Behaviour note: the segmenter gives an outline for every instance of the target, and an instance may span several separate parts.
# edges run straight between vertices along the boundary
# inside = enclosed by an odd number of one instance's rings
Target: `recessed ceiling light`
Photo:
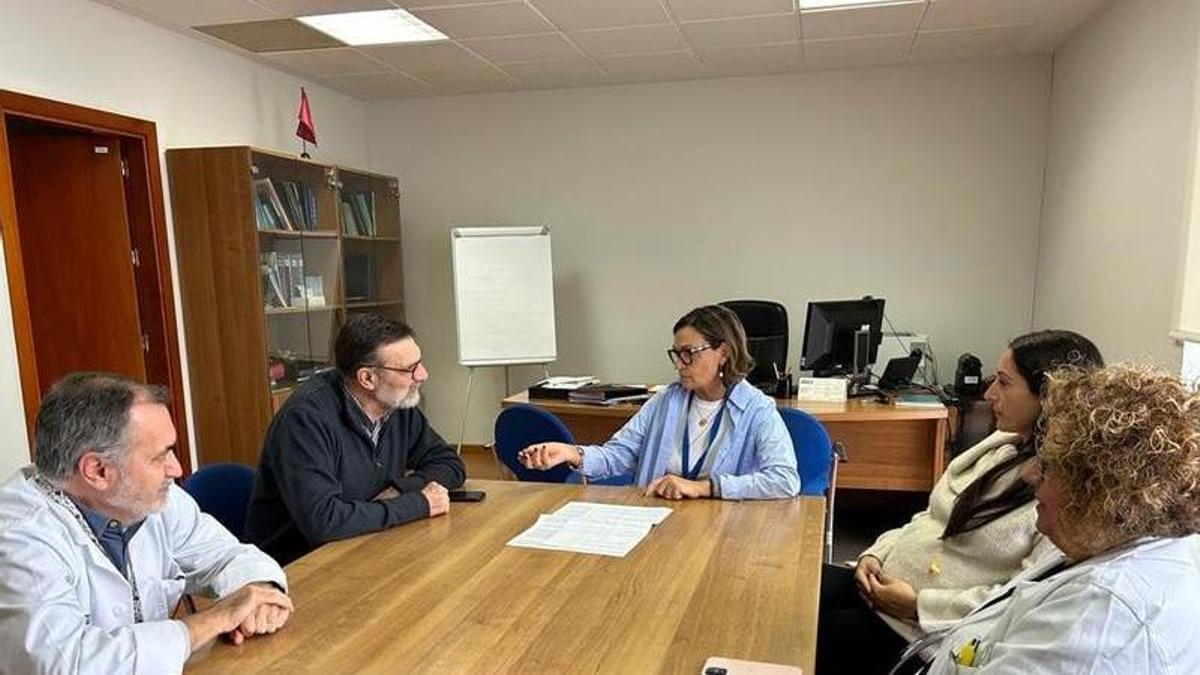
[[[801,10],[824,9],[842,9],[892,5],[913,4],[921,2],[924,0],[799,0],[799,6]]]
[[[448,39],[446,35],[404,10],[395,9],[306,16],[299,17],[298,20],[349,45],[355,46],[439,41]]]

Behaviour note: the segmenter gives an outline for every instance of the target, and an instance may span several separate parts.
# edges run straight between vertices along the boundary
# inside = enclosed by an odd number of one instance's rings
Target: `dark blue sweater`
[[[418,408],[396,410],[383,422],[377,445],[373,445],[366,429],[368,418],[347,393],[339,373],[332,371],[317,375],[291,395],[272,421],[266,436],[246,522],[246,538],[284,565],[325,543],[383,529],[429,516],[428,503],[420,491],[431,480],[451,490],[460,487],[466,478],[462,460],[434,430]],[[374,502],[372,498],[391,485],[401,493],[398,497]]]

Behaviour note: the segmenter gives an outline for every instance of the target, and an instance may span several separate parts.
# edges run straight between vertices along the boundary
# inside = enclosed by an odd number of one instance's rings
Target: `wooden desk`
[[[797,665],[813,673],[820,579],[824,501],[816,498],[739,503],[704,500],[671,502],[643,497],[637,489],[472,480],[467,487],[489,493],[481,504],[455,503],[447,516],[411,523],[382,532],[326,545],[286,568],[296,611],[283,631],[235,646],[221,643],[192,657],[188,670],[197,673],[259,672],[436,673],[526,672],[699,673],[706,658],[713,655]],[[506,547],[505,542],[534,523],[537,517],[573,500],[672,507],[676,510],[624,559]]]
[[[849,461],[838,466],[837,487],[876,490],[930,491],[943,470],[948,414],[947,408],[901,408],[867,399],[853,399],[840,404],[777,399],[777,405],[801,409],[812,414],[823,423],[832,439],[845,447]],[[599,444],[605,442],[640,408],[640,404],[620,404],[605,406],[571,403],[563,400],[529,399],[527,391],[502,399],[502,408],[529,402],[555,414],[565,423],[580,444]]]

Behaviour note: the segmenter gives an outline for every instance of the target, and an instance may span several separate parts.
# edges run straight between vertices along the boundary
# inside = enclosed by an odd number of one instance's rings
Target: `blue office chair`
[[[202,511],[212,516],[228,530],[241,540],[255,476],[255,471],[249,467],[238,463],[218,463],[206,466],[195,472],[183,481],[182,486],[196,501]]]
[[[526,469],[517,458],[518,453],[527,446],[536,443],[549,442],[576,443],[568,428],[552,413],[532,405],[520,404],[502,410],[495,423],[494,431],[496,455],[504,465],[518,480],[563,483],[580,483],[580,476],[564,464],[545,471]],[[630,476],[617,476],[588,482],[595,485],[626,485],[632,482]]]
[[[824,555],[826,563],[832,561],[833,537],[833,518],[836,484],[837,464],[841,461],[846,461],[844,449],[831,441],[825,428],[815,417],[801,410],[790,408],[778,408],[793,443],[801,482],[801,495],[824,496],[826,500]]]

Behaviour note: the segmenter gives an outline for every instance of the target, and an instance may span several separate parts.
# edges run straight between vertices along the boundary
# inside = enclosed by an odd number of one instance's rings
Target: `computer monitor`
[[[868,329],[868,338],[859,346],[860,358],[863,346],[870,352],[866,355],[865,366],[875,362],[882,337],[881,325],[883,319],[884,299],[868,297],[860,300],[810,302],[808,306],[801,363],[801,370],[812,370],[815,376],[822,377],[855,373],[856,335],[865,325]]]

